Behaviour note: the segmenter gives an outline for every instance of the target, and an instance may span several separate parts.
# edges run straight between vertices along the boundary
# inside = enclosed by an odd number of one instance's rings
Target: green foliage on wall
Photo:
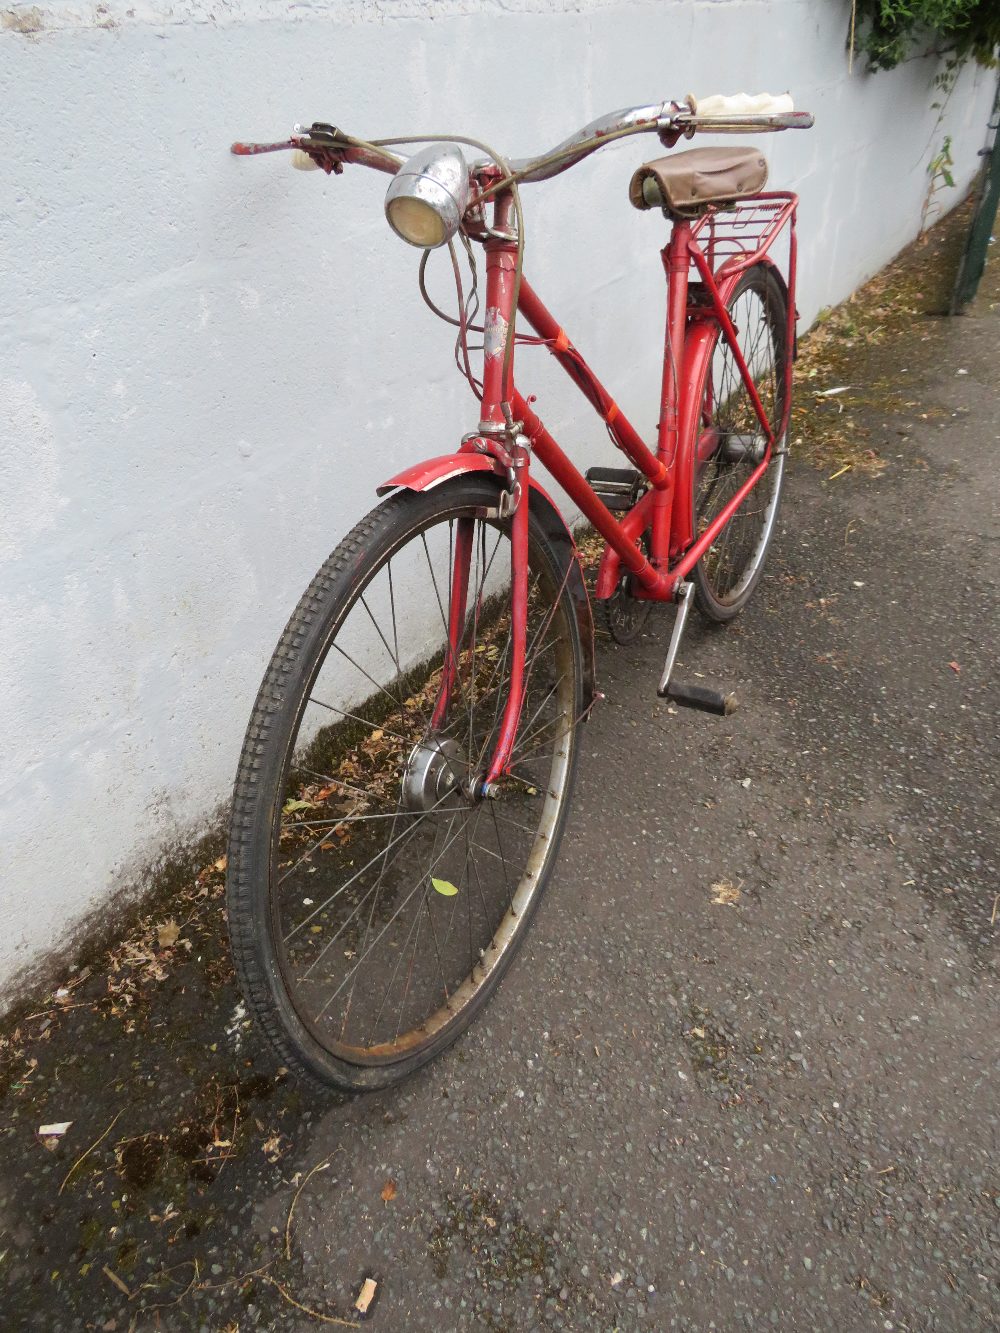
[[[866,54],[874,69],[892,68],[908,57],[929,50],[948,57],[956,66],[971,58],[988,68],[997,66],[997,48],[1000,44],[1000,0],[855,0],[852,28],[855,50]]]

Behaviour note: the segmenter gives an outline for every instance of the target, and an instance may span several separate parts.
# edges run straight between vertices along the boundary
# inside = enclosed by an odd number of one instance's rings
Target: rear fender
[[[559,563],[560,576],[565,579],[578,624],[583,652],[583,711],[586,718],[597,696],[593,617],[578,551],[571,533],[551,498],[532,477],[529,492],[530,512],[543,528]],[[470,473],[492,473],[496,479],[498,491],[506,486],[506,474],[501,464],[490,456],[469,452],[445,455],[423,461],[392,477],[377,488],[377,494],[383,495],[397,488],[419,491],[426,491]]]

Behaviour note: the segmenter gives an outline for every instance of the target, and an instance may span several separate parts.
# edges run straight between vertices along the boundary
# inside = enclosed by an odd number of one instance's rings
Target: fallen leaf
[[[377,1288],[377,1284],[372,1278],[366,1278],[359,1294],[355,1302],[354,1308],[362,1315],[366,1315],[375,1296]]]
[[[130,1289],[120,1277],[107,1266],[103,1266],[102,1271],[109,1280],[131,1300],[133,1295]]]
[[[961,673],[961,668],[960,664],[956,661],[952,661],[947,665],[957,674]]]
[[[282,808],[282,813],[288,815],[305,810],[311,810],[315,808],[314,803],[310,801],[297,799],[289,799],[284,804]]]
[[[716,905],[733,905],[739,902],[742,896],[740,888],[734,885],[726,879],[715,883],[710,887],[713,895],[712,902]]]
[[[158,945],[161,949],[171,947],[178,941],[180,930],[175,921],[170,919],[159,926],[157,932]]]
[[[431,882],[434,889],[443,896],[448,897],[457,895],[459,890],[454,884],[449,881],[432,877]]]
[[[395,1198],[397,1191],[397,1187],[395,1181],[390,1178],[386,1182],[381,1191],[381,1197],[384,1202],[389,1202]]]
[[[266,1140],[262,1146],[262,1150],[269,1161],[273,1163],[277,1161],[283,1154],[281,1134],[276,1134]]]
[[[227,858],[225,854],[216,860],[213,864],[216,871],[221,872],[225,870],[227,865]]]

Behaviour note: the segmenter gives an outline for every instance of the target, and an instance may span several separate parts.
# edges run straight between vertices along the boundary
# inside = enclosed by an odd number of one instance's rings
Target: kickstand
[[[679,585],[677,608],[665,663],[657,691],[660,697],[667,697],[671,677],[688,616],[694,585],[690,582],[685,582]]]
[[[717,691],[697,685],[686,685],[672,680],[673,670],[686,624],[694,588],[693,582],[683,582],[678,589],[678,604],[665,663],[657,690],[658,696],[670,699],[680,705],[726,717],[736,709],[737,703],[735,694],[724,695]]]

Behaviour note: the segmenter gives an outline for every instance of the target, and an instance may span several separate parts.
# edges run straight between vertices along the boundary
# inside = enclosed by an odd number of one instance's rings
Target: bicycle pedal
[[[602,467],[592,467],[585,474],[586,480],[608,509],[614,512],[625,512],[632,508],[639,499],[646,484],[646,480],[641,473],[633,469],[621,469]]]
[[[680,706],[707,712],[719,716],[729,716],[738,706],[737,696],[733,693],[725,695],[718,691],[698,685],[690,685],[679,682],[670,681],[659,697],[666,697]]]

